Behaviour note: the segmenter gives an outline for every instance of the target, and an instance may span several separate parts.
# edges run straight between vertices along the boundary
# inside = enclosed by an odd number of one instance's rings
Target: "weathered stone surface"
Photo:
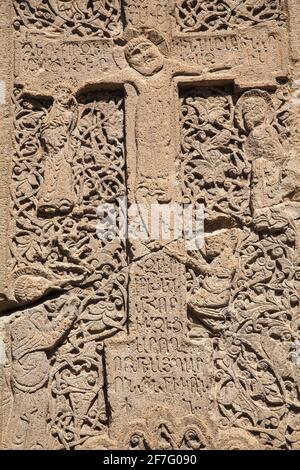
[[[2,449],[184,449],[300,449],[300,130],[299,0],[66,0],[3,0],[0,4],[0,386],[0,444]],[[204,208],[204,243],[200,245],[185,237],[189,220],[185,216],[179,237],[174,222],[179,207],[182,211],[191,206],[190,220],[199,204]],[[170,210],[174,216],[168,239],[161,219]],[[113,220],[120,230],[102,236]]]

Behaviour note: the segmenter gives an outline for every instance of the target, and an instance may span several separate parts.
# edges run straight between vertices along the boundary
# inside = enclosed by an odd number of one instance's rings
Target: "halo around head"
[[[237,103],[235,110],[235,114],[236,120],[239,126],[243,130],[245,130],[245,125],[243,115],[243,111],[245,103],[251,99],[256,98],[263,99],[267,106],[266,112],[270,117],[274,111],[274,107],[271,96],[267,91],[254,89],[246,92],[240,97]]]
[[[129,52],[130,49],[143,41],[148,41],[155,45],[164,56],[169,56],[169,47],[167,42],[165,38],[157,30],[145,28],[140,29],[127,29],[125,33],[124,38],[127,42],[126,48]]]

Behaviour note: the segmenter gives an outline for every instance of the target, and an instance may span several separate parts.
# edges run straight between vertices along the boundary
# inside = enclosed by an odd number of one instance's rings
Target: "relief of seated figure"
[[[226,327],[226,322],[230,316],[228,307],[230,303],[232,282],[238,265],[238,261],[235,253],[241,234],[239,229],[222,229],[205,237],[205,246],[202,254],[200,250],[191,252],[191,255],[182,253],[177,250],[172,250],[168,248],[169,253],[180,261],[185,263],[187,268],[191,268],[197,276],[202,276],[201,286],[194,292],[189,295],[188,302],[188,306],[192,320],[190,337],[195,338],[205,336],[218,336]]]

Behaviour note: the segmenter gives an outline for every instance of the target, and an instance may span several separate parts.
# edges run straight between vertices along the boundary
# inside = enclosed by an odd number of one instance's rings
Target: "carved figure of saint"
[[[76,316],[75,299],[73,299],[67,308],[62,310],[52,322],[48,318],[46,312],[36,309],[15,320],[10,327],[11,355],[11,385],[13,396],[13,404],[8,433],[9,438],[8,447],[12,449],[46,449],[49,436],[47,429],[48,407],[49,400],[47,387],[50,371],[50,366],[46,351],[52,350],[71,326]]]
[[[196,274],[201,275],[203,279],[200,287],[188,298],[188,304],[192,317],[196,318],[209,335],[217,335],[226,328],[226,321],[229,315],[228,308],[230,302],[232,282],[238,266],[238,261],[235,252],[239,240],[240,234],[238,229],[230,229],[228,230],[222,230],[205,238],[205,243],[204,256],[200,251],[195,251],[190,255],[181,253],[177,250],[170,251],[170,254],[194,270]],[[199,334],[199,327],[192,330],[191,336]]]
[[[264,224],[268,224],[267,219],[271,219],[270,212],[270,208],[276,206],[282,202],[282,192],[280,187],[282,179],[282,170],[285,157],[283,148],[276,130],[271,124],[274,113],[271,96],[265,91],[257,90],[252,90],[243,94],[238,103],[236,109],[238,122],[241,128],[249,133],[244,148],[246,156],[252,164],[251,199],[251,207],[253,216],[257,221],[259,225]],[[278,219],[281,219],[278,213]]]
[[[56,94],[54,98],[54,103],[49,113],[45,119],[41,127],[41,139],[44,152],[45,162],[43,181],[38,196],[38,214],[45,216],[51,216],[69,213],[73,208],[75,201],[75,193],[73,185],[72,163],[74,155],[74,147],[72,139],[72,133],[76,126],[77,121],[76,108],[76,102],[69,88],[63,86],[56,89]]]

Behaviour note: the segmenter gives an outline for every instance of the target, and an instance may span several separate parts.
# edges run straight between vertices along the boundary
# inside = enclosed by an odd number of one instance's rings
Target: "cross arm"
[[[173,77],[179,76],[180,75],[197,76],[201,77],[201,78],[207,74],[208,70],[201,66],[187,64],[183,62],[179,61],[173,61]]]
[[[104,88],[112,88],[120,86],[124,86],[126,84],[131,84],[134,88],[138,90],[139,86],[138,85],[138,81],[134,72],[130,70],[121,70],[117,73],[112,74],[110,73],[102,73],[101,77],[89,80],[86,80],[79,84],[79,86],[77,87],[75,95],[77,95],[81,93],[92,89],[100,86]]]
[[[16,84],[17,87],[21,87],[21,95],[24,96],[41,99],[46,99],[53,100],[53,95],[50,90],[45,90],[41,91],[39,86],[36,88],[28,86],[26,82],[19,81]]]
[[[190,255],[185,250],[183,251],[175,244],[171,244],[168,246],[167,244],[165,247],[166,252],[172,257],[176,259],[180,262],[191,268],[195,271],[205,274],[211,274],[211,268],[203,256],[200,251],[195,252]]]
[[[173,61],[173,77],[182,76],[189,76],[196,77],[202,80],[209,79],[208,74],[221,71],[226,71],[231,69],[232,67],[224,65],[225,66],[213,66],[206,68],[202,66],[198,65],[193,65],[185,63],[181,61]]]

